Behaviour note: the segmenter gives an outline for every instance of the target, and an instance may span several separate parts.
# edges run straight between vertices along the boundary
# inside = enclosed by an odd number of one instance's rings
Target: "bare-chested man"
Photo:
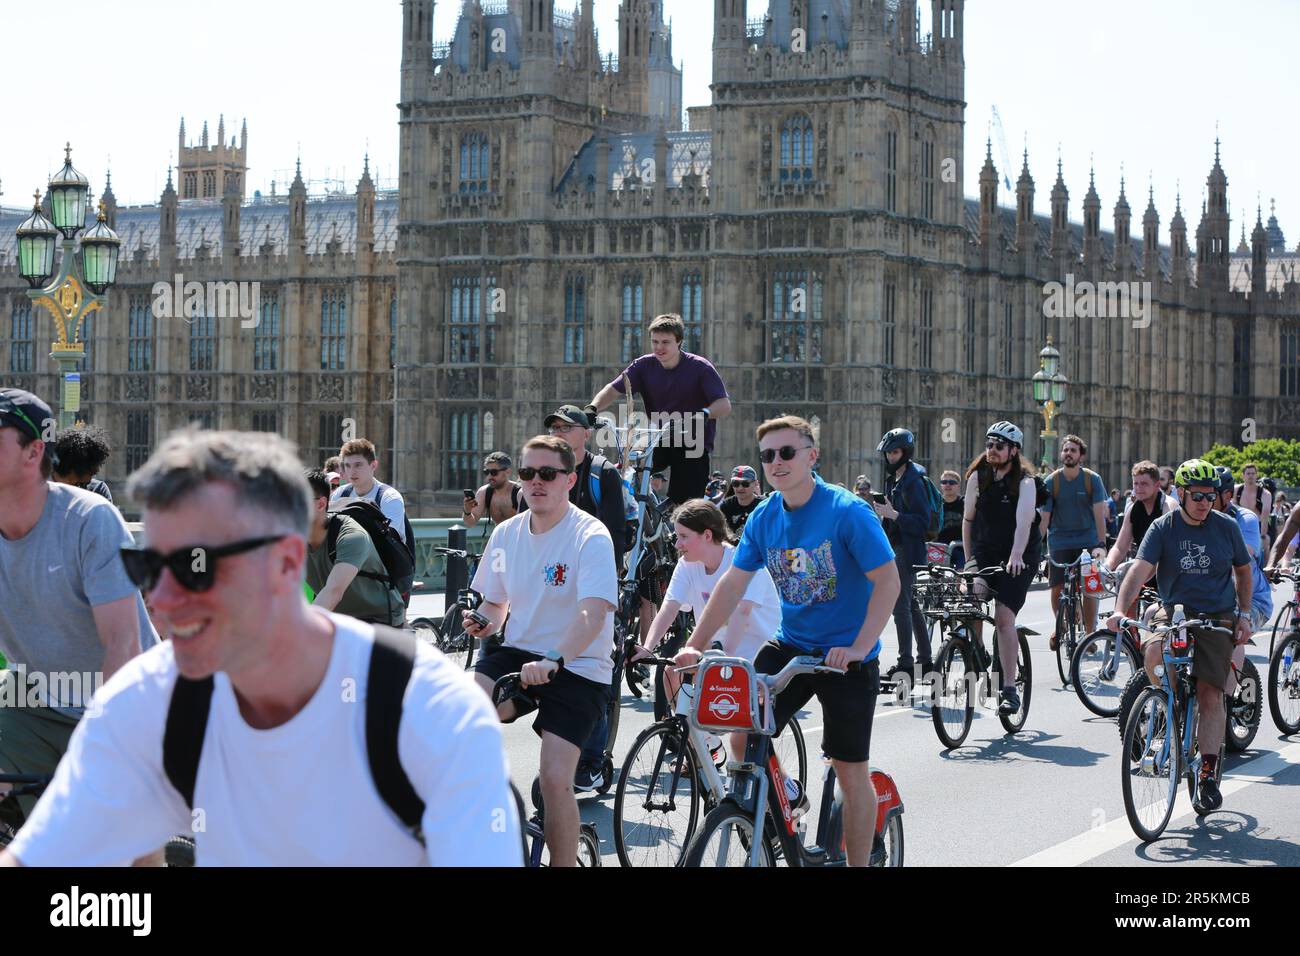
[[[488,479],[486,483],[471,494],[466,495],[463,502],[464,526],[471,528],[486,516],[496,525],[516,515],[520,509],[522,502],[519,483],[511,480],[512,460],[504,452],[496,451],[485,457],[483,473]]]

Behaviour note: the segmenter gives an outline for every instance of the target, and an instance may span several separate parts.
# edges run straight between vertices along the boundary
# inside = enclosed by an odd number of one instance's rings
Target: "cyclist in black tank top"
[[[1120,531],[1106,558],[1105,566],[1113,572],[1125,561],[1134,557],[1149,527],[1167,511],[1167,499],[1160,486],[1160,470],[1152,461],[1144,460],[1134,465],[1131,471],[1133,498],[1130,505],[1121,521]],[[1131,617],[1136,616],[1137,609],[1136,604],[1124,612]],[[1155,585],[1154,574],[1148,583]]]
[[[967,471],[966,510],[963,519],[963,543],[968,559],[966,570],[970,571],[998,565],[1004,569],[975,581],[975,595],[982,598],[992,595],[996,600],[994,613],[999,661],[1003,662],[1004,685],[999,692],[999,712],[1005,715],[1016,714],[1022,706],[1016,682],[1019,641],[1015,617],[1022,607],[1039,561],[1038,481],[1021,459],[1023,432],[1014,424],[1004,421],[993,424],[987,431],[986,451]]]

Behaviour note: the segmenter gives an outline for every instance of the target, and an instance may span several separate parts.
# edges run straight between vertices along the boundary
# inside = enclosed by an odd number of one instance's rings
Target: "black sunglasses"
[[[1219,492],[1198,492],[1192,491],[1188,493],[1190,498],[1193,502],[1213,502],[1217,500]]]
[[[1009,443],[998,441],[986,442],[986,450],[996,450],[1001,451],[1010,447]]]
[[[119,549],[123,564],[132,583],[147,593],[155,588],[164,567],[170,570],[180,585],[190,591],[201,592],[209,590],[215,583],[219,559],[247,552],[281,540],[288,535],[278,535],[251,539],[213,548],[202,546],[186,546],[164,555],[154,549],[130,548]]]
[[[746,480],[732,480],[732,487],[739,487],[748,488],[752,482]]]
[[[543,481],[548,482],[555,480],[559,475],[571,473],[572,469],[562,469],[549,466],[543,466],[539,468],[521,467],[518,471],[518,476],[525,482],[533,480],[535,476],[540,476]]]
[[[781,460],[786,461],[792,460],[799,451],[815,446],[804,446],[796,447],[787,445],[779,447],[779,452]],[[760,451],[759,455],[760,461],[764,464],[769,464],[774,461],[778,453],[778,449],[765,449]]]
[[[484,469],[483,472],[484,476],[494,477],[502,472],[505,469]]]
[[[943,485],[956,485],[959,483],[957,480],[949,479],[941,479],[940,484]]]

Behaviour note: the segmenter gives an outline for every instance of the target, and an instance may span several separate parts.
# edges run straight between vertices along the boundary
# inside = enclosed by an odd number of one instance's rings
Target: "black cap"
[[[42,439],[47,422],[55,421],[55,417],[50,407],[36,395],[20,389],[7,387],[0,389],[0,426],[13,426],[33,439]]]
[[[562,421],[568,424],[575,425],[585,428],[593,427],[586,412],[574,405],[569,404],[561,406],[558,410],[547,417],[544,422],[544,427],[549,428],[555,421]]]

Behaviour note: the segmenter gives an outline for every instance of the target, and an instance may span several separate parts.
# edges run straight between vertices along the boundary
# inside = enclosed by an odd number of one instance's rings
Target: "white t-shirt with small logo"
[[[610,605],[597,640],[564,666],[577,676],[607,684],[612,677],[614,618],[618,587],[611,536],[602,523],[570,503],[565,517],[549,531],[536,535],[531,528],[532,513],[527,510],[502,522],[493,530],[471,586],[492,603],[509,605],[511,619],[505,646],[538,653],[559,649],[578,623],[579,602],[588,598],[600,598]]]
[[[748,628],[732,654],[752,660],[764,643],[776,637],[780,629],[781,617],[780,599],[767,568],[760,568],[752,577],[742,600],[752,602],[755,606],[750,615]],[[703,562],[678,561],[664,599],[674,601],[694,610],[697,621],[721,577],[731,568],[734,551],[733,545],[725,544],[722,561],[713,574],[707,574]],[[716,640],[725,641],[726,625],[717,632]]]

